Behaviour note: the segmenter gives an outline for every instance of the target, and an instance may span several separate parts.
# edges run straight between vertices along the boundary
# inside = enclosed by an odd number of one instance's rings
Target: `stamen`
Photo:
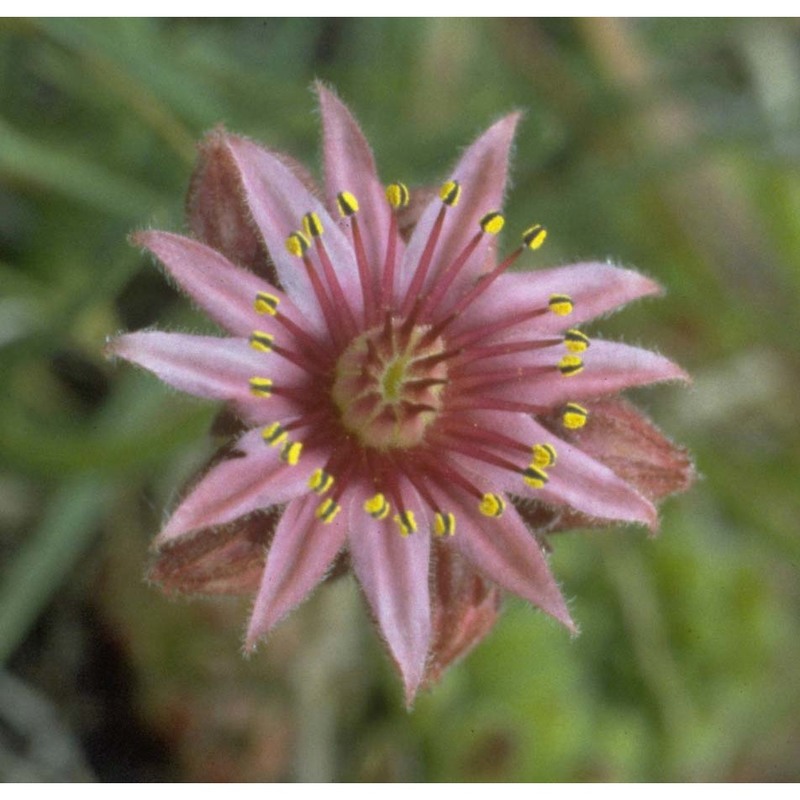
[[[364,510],[373,518],[377,520],[383,520],[389,515],[391,507],[385,496],[382,493],[378,493],[366,501],[363,506]]]
[[[576,355],[566,355],[558,362],[558,368],[562,375],[567,376],[571,376],[577,374],[583,370],[584,366],[582,359]]]
[[[279,298],[277,296],[264,292],[258,292],[254,304],[256,312],[263,315],[266,314],[273,316],[277,315],[277,308],[280,302]]]
[[[254,349],[263,352],[270,352],[273,348],[273,344],[274,336],[266,332],[258,330],[252,332],[249,338],[249,344]]]
[[[542,225],[536,224],[527,229],[523,234],[523,242],[530,250],[536,250],[540,248],[544,242],[547,236],[547,231]]]
[[[277,446],[287,439],[288,433],[285,427],[280,422],[276,422],[266,427],[262,431],[262,437],[265,442],[272,446]]]
[[[548,443],[539,443],[532,446],[533,458],[533,465],[540,468],[547,468],[555,465],[557,460],[557,452],[554,446]]]
[[[568,403],[565,407],[562,416],[562,423],[566,428],[574,430],[582,428],[586,423],[588,416],[588,410],[576,403]]]
[[[316,493],[321,495],[326,493],[331,488],[334,483],[334,478],[331,474],[320,468],[318,468],[311,475],[308,482],[308,486]]]
[[[590,339],[582,332],[576,329],[571,329],[566,331],[564,338],[564,344],[569,351],[576,353],[584,352],[590,346]]]
[[[250,392],[255,396],[260,397],[269,397],[272,395],[273,383],[272,379],[261,377],[253,377],[249,379]]]
[[[446,536],[454,536],[456,528],[456,522],[455,515],[451,512],[436,512],[434,517],[433,532],[437,537]]]
[[[484,494],[478,507],[480,512],[484,515],[490,517],[501,517],[506,507],[505,499],[500,495],[493,493]]]
[[[540,489],[544,487],[549,480],[549,477],[544,470],[532,463],[525,469],[522,472],[524,482],[529,486],[536,489]]]
[[[283,445],[280,455],[280,459],[291,466],[295,466],[298,462],[302,453],[303,445],[301,442],[294,442],[286,441]]]
[[[397,211],[407,206],[410,201],[409,191],[405,185],[399,182],[388,185],[386,189],[386,197],[392,209],[390,216],[390,225],[388,234],[386,252],[380,284],[380,308],[384,311],[388,311],[392,301],[394,288],[394,280],[397,244],[399,236],[398,229]]]
[[[351,230],[364,303],[364,320],[368,325],[373,321],[376,313],[374,297],[373,273],[367,258],[362,237],[356,215],[359,210],[359,203],[353,194],[346,191],[337,193],[337,203],[341,217],[350,219]]]
[[[572,299],[569,295],[563,294],[553,294],[550,298],[548,304],[550,310],[558,316],[567,316],[574,310],[574,304]]]
[[[443,204],[430,231],[429,237],[424,248],[401,309],[401,316],[408,316],[414,302],[418,297],[426,278],[436,245],[440,236],[447,208],[456,205],[460,196],[460,185],[455,181],[449,181],[442,186],[440,193],[440,198]]]
[[[332,522],[336,516],[341,510],[341,505],[331,498],[327,498],[318,506],[314,515],[324,523],[328,524]]]
[[[324,230],[319,217],[315,212],[309,212],[304,215],[302,222],[307,239],[317,238],[321,236]]]
[[[407,510],[403,510],[396,514],[393,519],[398,526],[403,537],[405,537],[417,531],[417,525],[413,511]]]
[[[498,212],[488,212],[479,222],[480,231],[475,234],[452,264],[440,275],[432,287],[427,300],[423,307],[421,317],[428,318],[433,309],[439,304],[452,284],[456,277],[475,250],[486,234],[495,235],[501,231],[505,223],[505,218]]]
[[[310,245],[308,240],[303,233],[297,231],[290,234],[287,238],[285,243],[287,251],[292,255],[296,257],[303,257],[307,251]]]

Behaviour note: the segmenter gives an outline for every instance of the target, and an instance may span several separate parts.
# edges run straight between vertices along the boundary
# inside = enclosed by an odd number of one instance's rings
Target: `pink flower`
[[[409,704],[425,678],[433,679],[491,628],[499,606],[499,588],[525,598],[574,632],[575,626],[529,522],[554,524],[557,513],[575,514],[581,525],[600,520],[657,526],[652,498],[664,495],[634,463],[650,463],[663,450],[667,492],[686,484],[691,466],[632,409],[629,418],[643,429],[613,469],[602,462],[620,439],[604,422],[580,446],[597,399],[633,386],[687,377],[677,366],[659,355],[627,345],[591,340],[576,326],[660,288],[646,277],[601,262],[514,274],[507,269],[545,240],[545,228],[533,224],[507,258],[496,257],[509,151],[519,115],[512,114],[495,123],[465,152],[437,193],[412,193],[402,184],[381,185],[370,149],[350,112],[330,91],[318,86],[324,131],[325,198],[298,164],[243,138],[217,130],[205,141],[189,200],[190,222],[200,241],[150,230],[133,238],[160,259],[176,282],[231,336],[223,338],[151,331],[122,335],[109,344],[110,353],[134,362],[183,392],[227,402],[247,428],[184,496],[156,541],[155,578],[174,591],[257,592],[245,643],[250,650],[337,565],[351,565],[392,658],[400,671]]]

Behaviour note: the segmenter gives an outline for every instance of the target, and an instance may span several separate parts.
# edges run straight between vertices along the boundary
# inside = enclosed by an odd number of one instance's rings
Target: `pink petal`
[[[362,508],[370,493],[364,488],[354,493],[354,501],[351,507],[349,547],[354,571],[365,593],[380,630],[401,673],[405,688],[406,703],[410,706],[424,676],[431,635],[429,582],[430,535],[420,519],[419,532],[403,538],[390,518],[382,522],[373,520]],[[404,499],[418,516],[422,507],[412,489],[404,487]]]
[[[458,205],[448,212],[430,269],[427,285],[437,273],[447,268],[455,260],[475,234],[479,232],[479,221],[486,213],[501,210],[506,184],[510,149],[520,113],[513,113],[503,118],[492,126],[468,148],[451,173],[451,178],[461,184],[461,195]],[[400,272],[402,289],[407,288],[419,262],[442,204],[437,196],[430,204],[418,221],[408,245]],[[460,287],[471,284],[475,277],[483,271],[487,256],[487,246],[479,246],[466,263],[450,290],[451,296],[458,296]]]
[[[690,381],[688,374],[677,365],[657,353],[618,343],[592,339],[590,347],[580,355],[584,365],[583,371],[566,377],[555,371],[529,377],[516,377],[487,388],[487,394],[495,396],[527,398],[533,403],[548,406],[615,393],[633,387],[643,386],[658,382],[678,380]],[[536,368],[546,365],[555,366],[566,352],[562,347],[544,349],[530,354],[501,356],[483,363],[491,363],[490,370]],[[480,371],[475,369],[466,381],[480,380]]]
[[[479,328],[496,320],[539,308],[546,309],[551,294],[568,294],[574,301],[574,310],[570,315],[562,316],[547,312],[542,316],[504,331],[500,338],[518,338],[526,330],[538,333],[557,333],[608,312],[635,299],[661,292],[660,286],[650,279],[634,271],[596,262],[588,262],[548,270],[504,274],[471,306],[453,326],[453,334]]]
[[[302,217],[309,212],[316,212],[324,229],[323,242],[352,308],[360,310],[363,302],[358,272],[350,244],[338,224],[334,222],[319,199],[313,196],[291,169],[274,154],[246,139],[230,136],[227,142],[238,166],[250,209],[273,260],[282,285],[296,305],[318,325],[322,324],[321,311],[301,260],[288,253],[285,245],[287,237],[294,231],[302,230]]]
[[[245,454],[239,457],[234,456],[212,467],[176,508],[167,524],[156,540],[156,547],[192,531],[231,522],[257,510],[285,503],[308,491],[307,482],[313,470],[324,465],[325,454],[315,449],[305,447],[298,465],[291,466],[280,460],[280,448],[270,447],[263,439],[260,430],[253,430],[244,435],[236,444],[236,450]],[[291,438],[302,442],[302,437],[296,430]]]
[[[475,420],[480,419],[482,428],[493,430],[527,444],[551,443],[557,451],[557,463],[548,469],[549,481],[544,489],[531,489],[524,483],[520,474],[469,458],[453,455],[453,460],[461,463],[462,467],[473,471],[489,481],[485,491],[500,490],[558,505],[566,505],[594,517],[625,522],[644,524],[653,529],[658,525],[655,507],[633,487],[619,477],[610,469],[587,455],[577,447],[568,443],[549,431],[526,414],[494,413],[474,415]],[[515,456],[514,460],[519,459],[520,470],[528,466],[524,456]]]
[[[566,604],[539,545],[510,503],[500,518],[488,518],[481,515],[473,503],[462,494],[431,487],[435,497],[443,509],[454,512],[456,519],[456,531],[452,540],[444,543],[454,545],[477,570],[506,590],[526,599],[554,618],[574,633],[578,631],[571,618]]]
[[[359,202],[358,218],[368,262],[374,270],[381,268],[385,260],[391,211],[385,196],[384,188],[378,176],[372,151],[358,124],[345,104],[319,81],[316,86],[319,97],[323,128],[323,152],[327,201],[332,214],[337,215],[336,195],[342,191],[351,192]],[[405,244],[398,237],[396,256],[401,259]]]
[[[251,650],[257,641],[303,600],[322,580],[344,543],[347,530],[347,509],[343,509],[330,523],[324,524],[314,515],[322,500],[316,495],[312,494],[290,503],[284,511],[268,553],[265,570],[248,628],[246,647]]]
[[[156,231],[142,231],[131,237],[134,243],[151,251],[165,266],[170,274],[178,283],[209,316],[226,330],[238,336],[248,336],[255,328],[286,336],[286,330],[269,315],[260,315],[253,310],[257,292],[267,292],[279,297],[279,312],[307,328],[309,323],[285,294],[251,272],[234,265],[218,252],[196,241],[172,233]]]
[[[276,355],[256,352],[245,339],[212,337],[150,331],[126,334],[116,338],[106,346],[109,354],[124,358],[156,374],[161,380],[182,391],[196,396],[232,402],[250,420],[261,421],[283,417],[294,409],[294,405],[283,397],[255,398],[250,392],[249,379],[256,376],[270,378],[278,385],[293,386],[303,382],[306,374],[294,365]]]

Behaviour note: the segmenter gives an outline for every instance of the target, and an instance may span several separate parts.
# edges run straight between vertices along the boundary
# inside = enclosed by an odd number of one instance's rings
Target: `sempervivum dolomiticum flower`
[[[626,479],[581,448],[578,433],[592,417],[593,400],[633,386],[686,377],[678,367],[659,355],[622,344],[591,340],[577,326],[636,298],[658,292],[657,284],[634,272],[601,263],[585,263],[529,273],[508,272],[526,251],[538,249],[547,234],[538,223],[526,229],[507,258],[495,256],[510,146],[519,115],[501,118],[468,149],[436,193],[421,205],[403,183],[380,184],[369,147],[348,109],[321,86],[326,196],[323,201],[301,166],[246,139],[217,130],[204,143],[190,198],[190,221],[199,240],[151,230],[133,237],[160,260],[174,279],[230,336],[225,338],[147,331],[120,336],[110,343],[110,352],[150,370],[172,386],[198,396],[227,401],[247,429],[186,493],[156,540],[155,578],[174,591],[257,592],[245,642],[250,649],[339,564],[350,563],[405,686],[407,699],[485,633],[495,619],[498,587],[524,597],[572,631],[576,629],[540,546],[526,523],[537,509],[565,509],[586,519],[657,525],[646,482]]]

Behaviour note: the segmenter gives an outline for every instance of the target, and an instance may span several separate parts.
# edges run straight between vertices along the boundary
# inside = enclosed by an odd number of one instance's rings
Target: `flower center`
[[[363,445],[380,449],[413,447],[422,441],[427,428],[437,416],[442,406],[441,394],[447,381],[447,367],[443,359],[436,358],[445,351],[441,337],[431,340],[427,335],[431,326],[417,325],[409,330],[396,321],[391,320],[360,335],[342,353],[337,364],[333,389],[333,399],[340,412],[343,426],[358,437]]]

